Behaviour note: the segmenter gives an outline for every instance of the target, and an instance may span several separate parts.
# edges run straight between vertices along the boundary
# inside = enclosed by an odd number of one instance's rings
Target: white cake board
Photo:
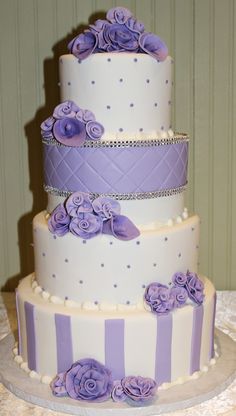
[[[193,380],[181,385],[176,385],[167,390],[159,391],[157,399],[152,405],[139,407],[132,407],[124,403],[115,403],[110,400],[106,402],[96,404],[86,403],[66,398],[58,398],[52,395],[50,387],[30,378],[19,366],[13,359],[13,351],[15,340],[13,334],[10,334],[0,342],[0,382],[8,389],[18,397],[36,405],[73,415],[86,416],[146,416],[157,415],[193,406],[211,398],[219,394],[233,381],[236,376],[236,342],[217,329],[216,334],[216,340],[220,356],[217,360],[215,365],[209,368],[208,372],[201,375],[197,380]]]

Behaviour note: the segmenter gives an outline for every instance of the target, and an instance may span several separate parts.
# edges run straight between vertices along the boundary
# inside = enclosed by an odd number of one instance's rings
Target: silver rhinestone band
[[[101,141],[87,140],[79,147],[84,148],[112,148],[135,147],[149,147],[165,145],[174,144],[185,142],[189,142],[189,136],[184,133],[177,133],[171,138],[161,139],[156,139],[134,140],[123,140]],[[62,144],[54,139],[49,139],[47,140],[43,139],[42,142],[47,145],[52,145],[65,147],[69,147]]]
[[[112,198],[116,200],[134,200],[151,199],[161,197],[165,197],[178,194],[184,191],[185,191],[187,185],[187,181],[186,184],[177,188],[155,191],[151,192],[133,193],[113,193],[105,194],[93,193],[89,193],[89,194],[93,200],[94,199],[100,196],[108,197]],[[65,198],[71,195],[74,192],[60,190],[46,185],[44,185],[44,190],[49,193],[53,195],[63,197]]]

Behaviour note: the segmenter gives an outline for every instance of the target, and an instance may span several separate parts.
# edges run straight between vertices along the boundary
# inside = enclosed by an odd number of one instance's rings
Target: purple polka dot
[[[164,237],[166,238],[163,240],[168,241],[168,237]]]
[[[110,62],[111,62],[111,58],[108,58],[107,61]]]
[[[113,242],[111,240],[109,244],[112,245],[113,245]]]
[[[161,126],[161,130],[164,130],[164,126]]]
[[[157,107],[157,102],[156,103],[155,101],[154,106]]]
[[[130,303],[129,299],[128,301],[127,299],[126,304],[129,305]]]
[[[199,246],[197,244],[196,249],[199,249]]]
[[[114,284],[113,287],[116,288],[117,288],[117,284]]]
[[[53,239],[57,239],[57,236],[55,235],[53,235]]]
[[[79,283],[82,284],[83,284],[83,280],[80,280]]]
[[[94,304],[97,305],[98,305],[98,301],[94,301]]]
[[[150,79],[146,79],[146,83],[150,83]]]
[[[123,128],[119,128],[119,131],[122,132],[123,132]]]
[[[82,62],[79,58],[77,62],[79,63],[77,64],[79,64],[83,63]]]
[[[140,245],[140,241],[136,241],[136,244],[139,245]]]
[[[169,128],[170,130],[172,127],[172,125],[170,125]]]
[[[120,77],[119,82],[123,82],[123,78],[121,78]]]
[[[156,267],[157,265],[157,263],[153,263],[153,267]]]
[[[87,241],[86,240],[82,240],[83,245],[84,244],[87,244]]]
[[[169,282],[168,285],[171,286],[172,284],[172,282]]]
[[[146,288],[146,285],[144,284],[143,283],[142,288]]]
[[[127,265],[127,268],[130,269],[132,267],[129,265]]]
[[[70,86],[71,84],[70,80],[67,84]]]
[[[94,86],[95,83],[94,79],[93,81],[92,79],[91,84],[93,84]]]
[[[55,278],[57,276],[54,274],[52,274],[52,277]]]
[[[193,231],[196,229],[193,227],[190,229]]]
[[[67,264],[69,260],[66,258],[65,261]]]
[[[111,106],[109,105],[106,106],[107,109],[111,109]]]
[[[169,105],[171,105],[171,101],[169,99],[168,104]]]
[[[65,300],[68,300],[68,298],[69,297],[65,296]]]
[[[134,58],[134,62],[137,62],[139,60],[136,58]]]
[[[130,107],[134,107],[134,104],[132,103],[130,103]]]
[[[166,80],[165,83],[168,84],[168,80]]]
[[[181,253],[180,254],[179,252],[178,257],[181,257]]]
[[[101,267],[104,267],[104,263],[103,264],[102,262]]]
[[[47,255],[43,252],[42,255],[44,257]]]
[[[139,131],[142,132],[143,130],[143,128],[139,128]]]

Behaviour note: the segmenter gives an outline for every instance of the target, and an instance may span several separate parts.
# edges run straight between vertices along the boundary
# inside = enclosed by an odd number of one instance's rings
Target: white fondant
[[[105,362],[105,350],[104,345],[105,333],[104,320],[99,318],[95,313],[86,313],[82,311],[80,314],[73,314],[71,321],[72,344],[73,356],[74,362],[79,359],[86,358],[93,358],[103,363]]]
[[[203,317],[202,332],[201,350],[200,361],[200,368],[201,368],[208,363],[210,359],[211,341],[212,330],[211,325],[211,318],[213,313],[214,303],[214,299],[212,298],[206,298],[204,302],[205,304]]]
[[[50,296],[50,293],[46,291],[42,291],[41,294],[42,298],[46,300],[48,300]]]
[[[57,372],[55,321],[55,314],[67,315],[70,319],[73,357],[73,361],[87,357],[94,358],[103,363],[105,362],[105,319],[124,319],[125,337],[124,335],[125,345],[124,351],[125,357],[125,369],[127,375],[141,373],[153,378],[155,368],[156,328],[156,317],[151,312],[134,310],[124,311],[100,311],[94,310],[86,311],[74,308],[69,309],[63,305],[46,302],[38,295],[33,292],[31,286],[31,275],[20,282],[18,290],[20,302],[29,301],[34,307],[36,328],[35,326],[37,371],[41,374],[53,378]],[[191,346],[190,341],[192,333],[189,323],[192,318],[192,306],[187,306],[173,311],[172,358],[172,370],[176,376],[181,373],[180,365],[182,365],[182,380],[186,380],[185,376],[190,376],[186,371],[186,361],[190,354]],[[211,282],[205,279],[205,300],[203,306],[205,313],[205,307],[212,301],[215,291]],[[201,348],[203,352],[209,345],[209,334],[203,331]],[[201,368],[216,362],[208,359]],[[212,314],[206,313],[205,318],[212,322]],[[201,372],[196,372],[192,378],[198,378]],[[26,359],[23,368],[28,368]],[[21,335],[25,329],[21,328]],[[182,340],[184,335],[186,344]],[[23,349],[22,354],[26,355]]]
[[[197,271],[198,253],[197,249],[199,237],[199,218],[193,215],[183,222],[172,227],[167,226],[155,231],[142,232],[138,238],[125,242],[104,234],[95,237],[85,241],[69,233],[62,237],[56,237],[48,230],[48,226],[43,212],[34,217],[35,267],[36,278],[39,285],[52,295],[86,304],[82,306],[91,309],[99,309],[95,303],[107,302],[115,304],[136,304],[142,298],[145,286],[154,281],[166,284],[170,282],[173,274],[179,271],[184,272],[188,270]]]
[[[65,300],[64,304],[65,304],[66,307],[73,308],[80,308],[81,305],[79,303],[69,300]]]
[[[167,132],[170,128],[171,100],[171,58],[167,57],[165,61],[159,62],[147,54],[119,53],[101,53],[92,55],[81,63],[72,55],[61,55],[59,64],[61,101],[72,100],[82,108],[94,112],[96,119],[105,127],[105,133],[102,138],[106,140],[113,139],[134,138],[138,141],[143,135],[151,137],[168,137]]]
[[[62,304],[64,303],[63,299],[60,298],[56,296],[51,295],[53,296],[50,296],[50,301],[53,303],[58,304]]]
[[[48,314],[46,310],[43,307],[35,309],[35,331],[37,339],[36,358],[37,371],[43,374],[52,374],[57,365],[56,346],[55,318],[52,314]],[[50,348],[47,347],[50,339]]]
[[[127,374],[137,375],[141,375],[144,377],[150,377],[155,379],[155,364],[156,342],[156,334],[157,322],[155,314],[146,313],[145,315],[142,314],[139,320],[137,313],[128,320],[125,325],[125,348],[126,354],[125,365]],[[143,325],[139,325],[141,321]],[[148,354],[144,353],[148,350]]]
[[[173,339],[172,346],[172,357],[173,357],[171,370],[172,380],[175,380],[179,378],[184,376],[189,375],[190,371],[191,343],[191,336],[186,337],[186,334],[191,334],[193,322],[193,306],[188,305],[183,308],[175,310],[177,311],[172,315],[172,323],[173,327],[172,334]]]
[[[123,200],[119,201],[121,209],[121,213],[131,219],[138,228],[140,228],[140,225],[150,229],[150,224],[153,224],[154,229],[164,225],[171,219],[177,218],[179,216],[184,215],[184,192],[178,194],[164,197],[160,197],[151,199],[135,200]],[[48,202],[47,211],[51,213],[56,206],[63,202],[64,202],[65,198],[63,197],[53,195],[49,193],[48,196]]]

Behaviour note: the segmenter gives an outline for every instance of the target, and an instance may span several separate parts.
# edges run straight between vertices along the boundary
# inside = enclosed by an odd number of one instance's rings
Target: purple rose
[[[73,146],[78,146],[82,145],[86,138],[86,131],[85,124],[78,120],[73,118],[67,117],[66,118],[57,120],[54,125],[53,128],[54,138],[55,136],[56,140],[65,145],[75,147]]]
[[[84,110],[80,109],[76,114],[76,119],[77,119],[85,123],[85,124],[89,121],[95,121],[95,116],[92,112],[88,110]]]
[[[111,198],[100,196],[93,201],[92,206],[93,206],[93,210],[104,220],[110,219],[115,216],[120,214],[120,206],[119,202]]]
[[[175,286],[170,289],[170,296],[174,298],[174,308],[178,308],[183,306],[186,302],[188,298],[188,294],[187,290],[183,287],[179,287]]]
[[[156,381],[150,378],[146,378],[139,376],[129,376],[122,379],[119,385],[115,385],[113,395],[112,393],[113,400],[118,401],[124,401],[124,394],[128,400],[133,402],[140,403],[148,402],[154,398],[156,394],[157,390],[157,386]],[[123,394],[122,393],[121,389],[123,389]]]
[[[73,39],[68,45],[68,48],[72,54],[76,57],[81,60],[85,59],[93,53],[97,47],[98,39],[96,35],[90,31],[86,31]]]
[[[59,236],[63,236],[69,231],[70,217],[67,213],[65,208],[64,208],[63,204],[59,204],[54,210],[51,214],[49,219],[48,222],[48,227],[50,231],[51,232]]]
[[[159,61],[164,61],[166,58],[168,54],[168,50],[166,45],[163,40],[160,39],[157,35],[150,33],[144,32],[146,33],[141,34],[140,38],[139,39],[139,44],[141,49],[148,54],[152,56]]]
[[[139,34],[143,33],[145,29],[144,24],[141,22],[132,17],[130,17],[125,24],[131,31],[136,32]]]
[[[122,387],[121,380],[116,380],[115,382],[114,380],[113,388],[111,396],[113,400],[113,401],[118,402],[122,402],[126,400],[127,398],[126,394],[124,392],[123,385]]]
[[[108,23],[107,20],[99,19],[97,20],[96,20],[94,24],[90,25],[89,26],[90,29],[92,33],[97,34],[101,32],[104,28],[104,26]]]
[[[129,30],[129,28],[123,25],[117,23],[113,23],[115,24],[108,25],[104,27],[103,35],[105,43],[109,45],[107,51],[111,52],[114,51],[126,51],[137,52],[139,48],[139,44],[138,40],[139,38],[139,34],[135,32]]]
[[[133,239],[139,236],[140,232],[137,227],[133,224],[131,220],[125,216],[121,215],[117,215],[106,221],[104,221],[103,226],[102,233],[110,235],[113,235],[115,238],[126,241]]]
[[[156,282],[155,282],[148,285],[145,291],[144,297],[146,302],[151,308],[152,312],[153,312],[159,315],[168,313],[169,312],[173,309],[174,305],[174,298],[171,294],[171,293],[170,289],[166,286]]]
[[[101,138],[101,137],[104,133],[104,127],[99,123],[95,121],[88,121],[86,125],[86,131],[89,138],[93,140],[97,140]]]
[[[186,289],[188,293],[189,298],[198,304],[202,304],[202,303],[204,299],[204,286],[202,282],[198,277],[196,273],[187,272],[187,278]]]
[[[52,381],[50,385],[52,391],[55,396],[60,397],[64,397],[68,395],[65,386],[65,377],[66,373],[59,373]]]
[[[50,139],[54,137],[52,132],[54,123],[55,123],[55,119],[53,117],[49,117],[42,123],[41,124],[41,133],[43,138],[46,139]]]
[[[126,23],[128,19],[132,16],[132,14],[128,9],[121,7],[114,7],[108,11],[106,16],[108,21],[109,20],[111,23],[115,23],[122,24]]]
[[[187,277],[185,273],[178,272],[173,275],[172,280],[174,285],[179,286],[185,287],[187,281]]]
[[[93,209],[91,201],[88,194],[81,192],[76,192],[69,196],[65,203],[65,206],[68,213],[71,217],[77,217],[80,213],[93,212]]]
[[[84,239],[88,239],[93,237],[102,232],[102,219],[98,216],[91,213],[85,212],[87,213],[81,213],[76,217],[72,218],[69,228],[71,233],[75,235]]]
[[[69,100],[62,103],[55,107],[53,114],[53,117],[56,119],[61,119],[67,117],[75,117],[77,111],[79,111],[79,107],[72,101]]]
[[[67,371],[58,375],[51,384],[51,388],[54,395],[59,396],[63,396],[67,395],[72,398],[78,400],[85,400],[91,402],[102,402],[108,399],[111,395],[113,385],[111,373],[106,367],[95,360],[87,358],[88,359],[82,359],[73,364],[71,368]]]

